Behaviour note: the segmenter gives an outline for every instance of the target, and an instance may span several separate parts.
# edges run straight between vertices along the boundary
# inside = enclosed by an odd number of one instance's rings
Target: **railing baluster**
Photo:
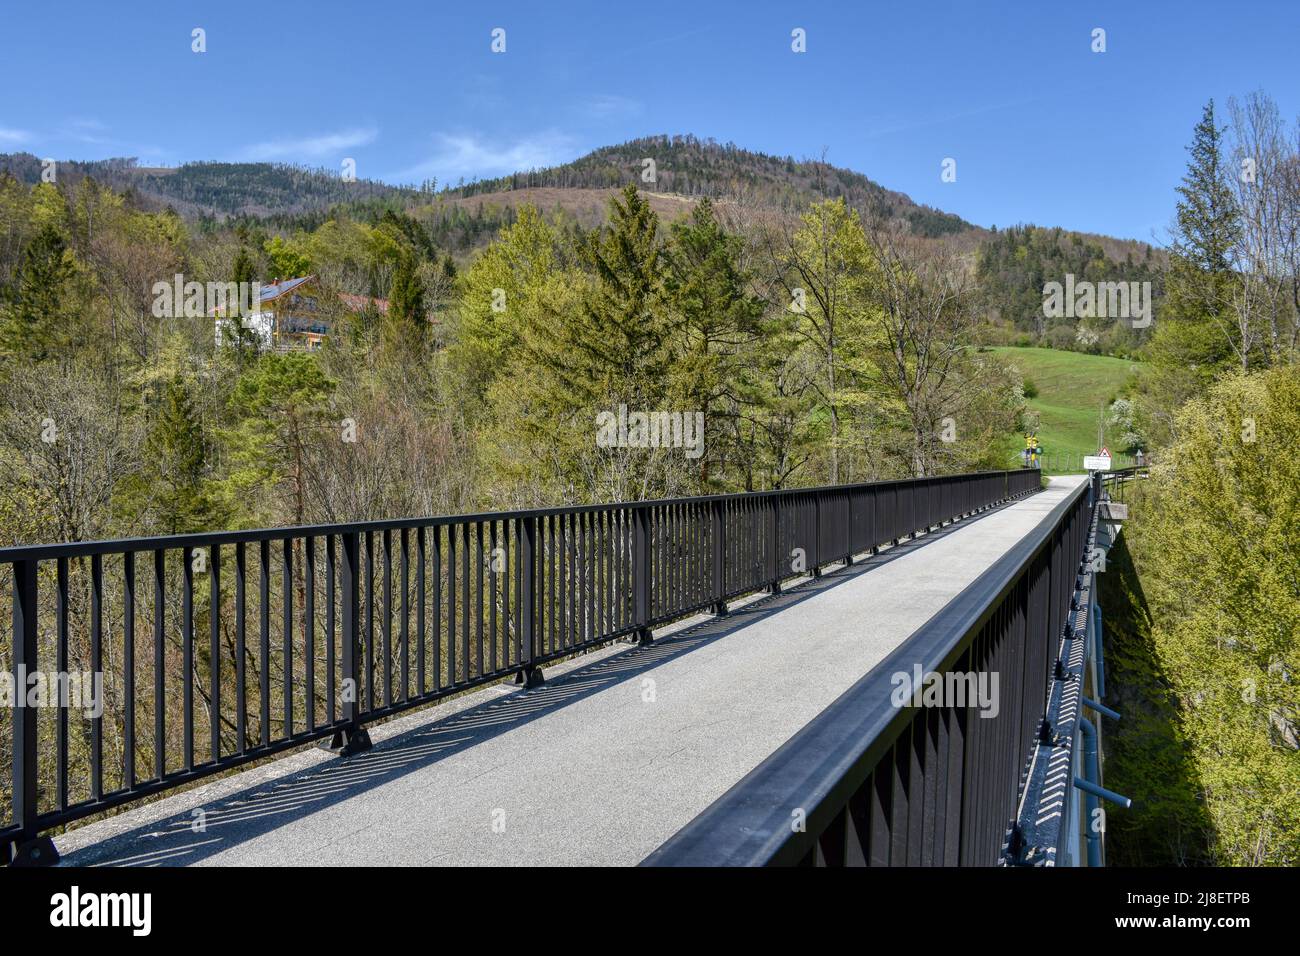
[[[325,535],[326,555],[326,572],[325,576],[326,592],[325,651],[326,682],[325,691],[328,723],[332,725],[337,721],[335,674],[335,613],[336,593],[335,582],[336,568],[334,535]]]
[[[647,505],[634,508],[634,545],[632,571],[634,584],[634,620],[639,640],[647,643],[650,639],[651,633],[649,625],[650,615],[651,562],[650,539],[650,517],[651,507]]]
[[[360,647],[359,592],[360,568],[360,540],[358,532],[346,532],[341,535],[341,623],[340,648],[342,683],[341,703],[342,717],[347,729],[336,738],[336,743],[343,745],[345,734],[350,739],[361,730]]]
[[[442,678],[443,641],[442,618],[442,584],[443,578],[441,552],[442,528],[434,525],[432,544],[432,574],[434,590],[432,605],[434,613],[432,636],[433,664],[433,691],[438,692],[444,685]]]
[[[470,637],[471,629],[470,552],[471,548],[468,524],[462,521],[459,525],[461,536],[461,663],[462,682],[469,680],[472,675],[472,669]]]
[[[39,673],[38,648],[38,562],[33,559],[14,561],[13,566],[13,664],[16,675],[24,675],[23,698],[15,703],[13,721],[13,745],[12,784],[13,820],[19,827],[16,858],[28,857],[33,862],[55,861],[57,857],[51,840],[39,837],[39,759],[38,715],[36,709],[26,703],[26,676]]]
[[[537,586],[535,563],[536,555],[536,518],[530,515],[523,518],[519,538],[522,590],[518,597],[521,617],[521,654],[522,676],[525,683],[529,681],[535,668],[536,648],[536,635],[535,630],[536,616],[535,601]]]
[[[97,676],[103,674],[103,579],[102,556],[96,553],[92,558],[91,651],[91,674]],[[98,801],[103,797],[103,720],[102,707],[92,718],[91,731],[91,800]]]
[[[457,645],[458,635],[457,631],[456,544],[456,524],[447,524],[447,605],[448,609],[447,648],[447,686],[453,686],[458,682],[457,667]]]
[[[235,548],[236,568],[235,627],[235,651],[236,723],[237,751],[240,755],[246,752],[247,744],[247,683],[246,660],[247,655],[246,640],[246,583],[247,571],[246,550],[243,542],[238,542]]]
[[[517,620],[512,616],[511,585],[513,569],[517,567],[517,560],[512,557],[512,519],[503,519],[502,524],[503,571],[502,584],[503,659],[503,666],[507,668],[518,661],[518,652],[512,648],[518,632]],[[513,622],[515,638],[510,634]],[[517,574],[514,579],[517,583]]]
[[[183,765],[186,772],[191,772],[194,766],[193,738],[194,710],[193,688],[194,674],[193,662],[194,652],[194,636],[193,579],[195,554],[187,549],[182,548],[180,552],[182,563],[182,728]]]
[[[375,556],[373,531],[367,531],[365,535],[366,569],[366,623],[364,640],[365,648],[364,658],[365,710],[369,712],[375,709],[374,623],[375,611]]]
[[[400,568],[401,590],[399,639],[400,643],[400,675],[401,685],[398,699],[404,703],[409,697],[409,622],[410,612],[409,589],[409,530],[403,527],[400,532]]]
[[[282,709],[282,737],[287,738],[292,737],[294,724],[293,687],[293,538],[285,538],[282,543]]]
[[[209,617],[210,744],[211,761],[218,762],[221,756],[221,691],[220,648],[220,614],[221,598],[220,569],[221,549],[219,544],[210,546]]]
[[[123,636],[123,686],[124,708],[123,731],[123,787],[129,790],[136,785],[135,759],[135,663],[134,659],[135,645],[135,575],[134,552],[128,551],[123,554],[123,591],[124,595]]]
[[[484,582],[485,578],[483,525],[481,521],[475,523],[476,556],[475,567],[475,576],[476,616],[475,625],[477,648],[477,666],[475,676],[480,676],[487,673],[484,655]]]
[[[268,540],[262,540],[259,544],[259,687],[260,741],[262,746],[268,746],[271,738],[270,731],[270,549]]]
[[[417,657],[417,696],[423,696],[426,692],[426,620],[425,616],[426,604],[425,581],[426,576],[425,541],[426,536],[424,526],[419,526],[416,533],[416,584],[417,602],[416,607]]]
[[[69,674],[68,663],[68,559],[60,556],[56,564],[56,628],[57,632],[56,671],[60,676]],[[56,734],[56,792],[57,806],[61,811],[68,807],[68,712],[70,701],[60,700],[58,704]]]
[[[489,558],[488,573],[490,598],[489,602],[490,612],[489,632],[490,650],[490,669],[494,674],[498,669],[497,599],[498,585],[497,570],[498,542],[497,521],[491,521],[489,525]]]
[[[382,662],[384,681],[384,694],[383,701],[385,706],[391,706],[393,701],[392,682],[393,659],[392,654],[392,619],[394,611],[392,588],[392,538],[390,529],[385,529],[382,534],[383,564],[383,581]]]
[[[304,661],[304,695],[306,730],[310,733],[316,729],[315,663],[316,657],[315,626],[315,577],[316,567],[315,560],[314,537],[308,536],[303,539],[305,571],[304,572],[305,585],[304,628],[305,656]]]
[[[165,667],[165,610],[166,606],[165,583],[165,550],[155,548],[154,555],[154,738],[155,755],[154,766],[155,777],[160,780],[166,776]]]

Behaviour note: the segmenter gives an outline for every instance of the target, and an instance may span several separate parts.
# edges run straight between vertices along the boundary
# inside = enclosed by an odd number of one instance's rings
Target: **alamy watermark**
[[[260,282],[210,282],[186,281],[183,274],[177,272],[171,282],[164,280],[154,283],[151,290],[154,296],[151,313],[157,318],[199,318],[211,315],[227,315],[237,308],[238,314],[246,316],[260,309],[262,286]]]
[[[1046,318],[1112,318],[1128,321],[1132,328],[1148,328],[1152,321],[1152,299],[1151,282],[1094,282],[1087,280],[1076,281],[1074,274],[1066,274],[1064,283],[1052,281],[1043,285],[1043,313]]]
[[[910,673],[901,670],[891,675],[891,701],[895,707],[977,707],[982,718],[995,718],[999,712],[999,673],[986,671],[937,673],[932,671],[924,672],[918,662]]]
[[[703,453],[704,412],[700,411],[692,412],[668,411],[628,411],[626,404],[619,404],[617,412],[601,411],[596,416],[597,435],[596,442],[599,447],[640,448],[683,448],[687,458],[698,459]]]
[[[48,672],[40,670],[29,672],[20,664],[15,672],[0,671],[0,707],[25,707],[38,708],[53,707],[81,710],[87,718],[98,718],[104,712],[103,674],[99,672]]]

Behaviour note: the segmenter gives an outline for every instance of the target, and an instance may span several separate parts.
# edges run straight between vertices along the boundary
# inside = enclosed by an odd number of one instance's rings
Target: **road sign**
[[[1102,455],[1084,456],[1083,465],[1086,471],[1110,471],[1112,468],[1112,460],[1109,454],[1106,453]]]

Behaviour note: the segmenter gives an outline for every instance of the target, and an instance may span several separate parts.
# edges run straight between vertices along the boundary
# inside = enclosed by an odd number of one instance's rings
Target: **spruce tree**
[[[157,415],[149,431],[146,443],[148,467],[154,473],[152,484],[155,490],[155,506],[162,524],[173,534],[208,530],[217,525],[213,503],[207,491],[206,472],[206,445],[202,426],[194,409],[185,384],[178,375],[165,384]]]
[[[1195,127],[1187,171],[1176,190],[1180,196],[1176,209],[1176,230],[1171,248],[1170,305],[1178,314],[1197,313],[1209,317],[1219,316],[1229,308],[1228,290],[1232,282],[1231,251],[1240,234],[1240,214],[1228,180],[1222,140],[1224,129],[1215,125],[1214,105],[1212,100],[1204,107],[1202,118]]]
[[[1195,128],[1187,171],[1179,188],[1175,231],[1170,247],[1170,268],[1166,281],[1166,297],[1146,353],[1148,372],[1141,383],[1146,393],[1140,405],[1140,423],[1157,447],[1175,438],[1175,411],[1187,400],[1202,393],[1233,360],[1232,320],[1232,287],[1236,280],[1229,255],[1239,227],[1238,212],[1228,184],[1222,145],[1222,129],[1215,125],[1213,101],[1209,102]]]
[[[424,284],[417,270],[417,261],[413,253],[407,251],[399,260],[391,283],[386,320],[384,324],[384,343],[386,348],[404,351],[419,349],[423,343],[427,326]]]
[[[0,350],[29,361],[40,361],[52,356],[71,341],[67,303],[70,283],[75,271],[65,240],[54,225],[45,225],[27,244],[10,293],[0,312]]]
[[[582,252],[597,281],[591,294],[586,297],[581,315],[569,324],[564,348],[569,357],[568,384],[575,393],[598,403],[617,397],[630,402],[652,405],[663,395],[672,358],[670,326],[662,301],[662,267],[657,215],[635,186],[629,186],[610,201],[610,215],[607,227],[589,237]]]

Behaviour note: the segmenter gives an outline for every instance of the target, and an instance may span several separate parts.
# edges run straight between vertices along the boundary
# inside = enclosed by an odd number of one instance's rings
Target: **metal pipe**
[[[1088,867],[1102,867],[1100,836],[1095,824],[1099,798],[1103,798],[1127,808],[1131,805],[1131,800],[1104,788],[1097,782],[1100,778],[1096,728],[1087,718],[1080,715],[1078,723],[1083,736],[1083,777],[1074,776],[1074,785],[1085,793],[1085,835],[1087,843]]]
[[[1098,804],[1097,796],[1084,787],[1079,787],[1085,791],[1085,831],[1087,851],[1087,866],[1092,867],[1101,867],[1100,837],[1094,826]],[[1086,778],[1095,780],[1098,774],[1097,745],[1096,730],[1092,723],[1080,714],[1079,726],[1083,736],[1083,771]],[[1077,787],[1080,783],[1080,778],[1075,775],[1074,782]]]
[[[1075,786],[1088,793],[1117,804],[1126,809],[1131,807],[1132,803],[1131,799],[1093,783],[1083,778],[1075,777],[1074,782]]]
[[[1122,718],[1120,713],[1109,708],[1102,704],[1087,697],[1082,697],[1084,705],[1105,716],[1115,721],[1119,721]]]
[[[1105,688],[1105,666],[1103,642],[1103,629],[1102,612],[1099,604],[1094,599],[1091,609],[1093,613],[1091,617],[1096,665],[1096,677],[1098,698],[1104,698],[1106,693]],[[1094,574],[1094,584],[1096,579]]]

